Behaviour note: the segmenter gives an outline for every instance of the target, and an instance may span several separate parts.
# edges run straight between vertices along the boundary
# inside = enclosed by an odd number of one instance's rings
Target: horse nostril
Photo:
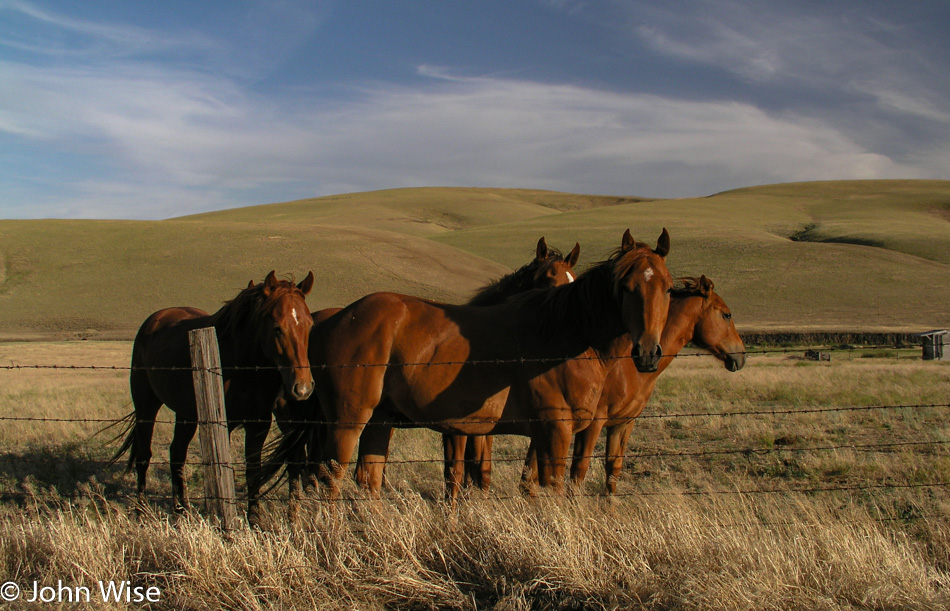
[[[294,385],[293,392],[295,397],[299,400],[303,400],[308,398],[312,392],[313,388],[312,384],[306,383],[303,384],[299,383]]]

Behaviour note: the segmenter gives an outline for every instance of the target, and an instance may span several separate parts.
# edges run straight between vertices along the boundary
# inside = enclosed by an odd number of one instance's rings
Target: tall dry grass
[[[408,493],[392,499],[330,507],[315,503],[296,526],[275,512],[264,531],[244,530],[225,537],[198,517],[176,519],[154,512],[136,518],[110,501],[94,500],[85,508],[39,509],[30,514],[6,511],[0,520],[0,554],[5,560],[5,578],[25,584],[56,581],[89,586],[100,580],[125,580],[162,590],[160,608],[276,609],[281,608],[482,608],[515,609],[543,608],[810,609],[944,609],[950,602],[950,575],[936,568],[919,542],[859,509],[802,497],[758,500],[747,497],[698,499],[677,495],[605,503],[596,499],[529,501],[468,499],[454,509]],[[949,542],[946,521],[935,526]]]
[[[683,358],[666,372],[649,407],[635,428],[617,498],[602,498],[603,476],[596,458],[586,485],[567,498],[523,499],[516,490],[526,440],[499,438],[493,492],[467,492],[456,508],[442,503],[439,457],[439,436],[429,431],[397,431],[384,500],[368,500],[353,486],[343,496],[354,499],[329,504],[314,496],[303,501],[295,522],[289,518],[282,490],[270,495],[261,531],[243,530],[224,536],[196,514],[177,518],[167,512],[167,437],[155,439],[150,488],[157,497],[143,511],[129,501],[133,480],[100,465],[112,448],[90,435],[98,426],[85,423],[23,423],[0,420],[0,496],[0,555],[4,581],[14,581],[27,591],[33,582],[93,586],[99,581],[124,580],[161,589],[161,600],[152,608],[187,609],[381,608],[942,609],[950,607],[950,410],[936,406],[855,410],[850,407],[945,403],[950,395],[950,366],[903,359],[842,359],[814,365],[777,355],[751,357],[745,370],[731,375],[709,358]],[[0,372],[0,417],[10,414],[71,414],[75,417],[118,418],[128,410],[124,375],[112,371],[4,370]],[[128,346],[69,345],[0,345],[0,359],[76,359],[76,364],[124,365]],[[192,468],[192,491],[201,491],[199,469]]]

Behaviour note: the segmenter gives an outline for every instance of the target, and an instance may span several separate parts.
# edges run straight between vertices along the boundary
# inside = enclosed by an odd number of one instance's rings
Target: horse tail
[[[289,467],[292,462],[301,460],[301,456],[306,456],[308,442],[313,436],[313,427],[307,424],[287,428],[279,433],[274,439],[265,446],[264,451],[266,458],[262,461],[261,476],[260,480],[262,487],[276,477],[277,479],[263,491],[262,495],[267,494],[278,486],[288,474]]]
[[[106,427],[103,431],[113,427],[123,425],[121,431],[108,443],[113,443],[124,437],[123,442],[109,461],[106,466],[114,465],[127,451],[129,454],[128,463],[126,467],[125,473],[130,473],[134,467],[137,454],[135,427],[137,422],[136,413],[133,409],[129,414]]]

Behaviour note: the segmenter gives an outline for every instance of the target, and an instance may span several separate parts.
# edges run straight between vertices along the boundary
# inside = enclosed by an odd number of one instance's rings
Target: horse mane
[[[603,335],[606,339],[622,328],[618,306],[619,286],[625,276],[640,257],[632,253],[642,253],[644,249],[653,252],[648,244],[638,242],[630,249],[618,248],[605,260],[595,264],[578,276],[575,282],[551,289],[529,291],[512,299],[528,326],[532,327],[544,337],[554,337],[563,334],[566,330],[579,329],[592,339]]]
[[[474,306],[488,306],[500,303],[512,295],[528,290],[534,287],[537,277],[542,273],[552,264],[558,261],[563,261],[563,254],[555,248],[548,246],[548,253],[544,260],[534,259],[520,268],[481,288],[465,305]]]
[[[211,315],[211,324],[216,328],[220,341],[228,337],[232,337],[241,333],[245,326],[269,314],[280,300],[289,293],[298,292],[303,300],[304,295],[291,280],[277,280],[277,286],[273,288],[269,295],[265,295],[265,282],[260,283],[242,290],[237,296],[226,302],[218,311]]]
[[[677,279],[671,294],[671,298],[684,298],[694,296],[705,296],[701,283],[701,279],[694,277],[682,277]],[[710,292],[713,288],[713,283],[707,279]]]

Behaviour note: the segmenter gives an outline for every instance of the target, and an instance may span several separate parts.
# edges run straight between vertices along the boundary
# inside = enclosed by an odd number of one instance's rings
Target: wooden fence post
[[[235,495],[234,470],[230,462],[230,452],[229,435],[225,411],[223,382],[218,344],[214,327],[190,330],[189,337],[199,424],[199,437],[204,468],[205,510],[217,516],[221,529],[227,531],[235,529],[238,523]]]

